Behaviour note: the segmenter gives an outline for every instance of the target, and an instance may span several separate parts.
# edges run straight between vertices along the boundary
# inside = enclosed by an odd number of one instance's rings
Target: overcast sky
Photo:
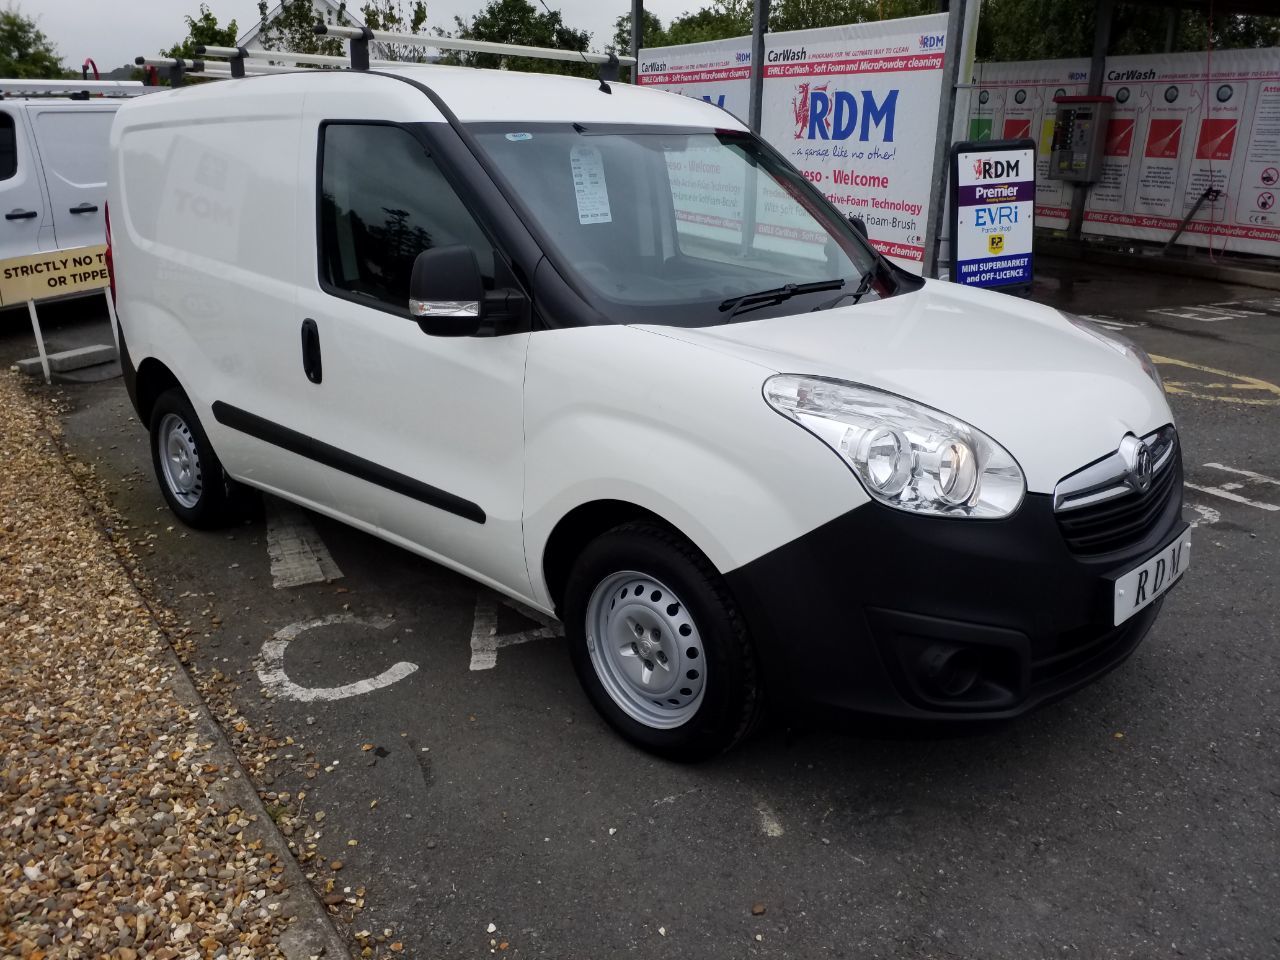
[[[186,37],[184,16],[196,13],[201,0],[16,0],[11,4],[26,16],[36,19],[40,29],[50,38],[68,67],[76,68],[89,56],[103,72],[132,61],[137,55],[153,55]],[[561,11],[568,26],[591,31],[593,49],[602,49],[612,36],[615,17],[630,10],[630,0],[547,0],[548,6]],[[438,25],[451,30],[454,14],[468,18],[485,7],[485,0],[428,0],[428,26]],[[257,0],[205,0],[221,24],[235,18],[242,33],[257,20]],[[690,8],[702,6],[701,0],[645,0],[645,8],[666,21]],[[364,0],[349,1],[349,6],[357,11]]]

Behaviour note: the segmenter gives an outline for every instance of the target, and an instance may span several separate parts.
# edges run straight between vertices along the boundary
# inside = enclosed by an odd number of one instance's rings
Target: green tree
[[[1009,61],[1091,56],[1095,31],[1095,0],[985,0],[979,23],[977,54],[980,60]],[[1211,35],[1209,20],[1202,12],[1194,9],[1176,11],[1173,51],[1204,51],[1212,38],[1214,49],[1259,48],[1280,45],[1280,16],[1242,15],[1221,15],[1213,18]],[[1131,3],[1119,3],[1115,9],[1109,54],[1120,55],[1164,52],[1168,34],[1167,13],[1162,9]]]
[[[220,27],[217,19],[206,4],[200,3],[198,17],[185,16],[188,30],[187,37],[179,43],[161,52],[161,56],[175,58],[196,58],[196,47],[201,45],[235,47],[238,34],[237,22],[233,19],[224,27]]]
[[[487,6],[468,22],[455,16],[455,31],[450,34],[437,30],[437,35],[468,39],[571,50],[587,51],[590,40],[590,32],[573,29],[565,24],[559,12],[543,12],[526,0],[490,0]],[[509,69],[529,72],[560,73],[594,78],[597,69],[595,65],[583,62],[500,56],[459,51],[444,51],[441,62],[490,68],[505,67]]]
[[[9,78],[58,79],[75,76],[67,71],[54,46],[38,28],[35,21],[22,15],[17,8],[12,7],[0,13],[0,76]]]
[[[258,38],[264,49],[275,51],[342,56],[346,50],[341,38],[317,36],[313,31],[319,17],[311,0],[280,0],[278,15],[268,20],[270,11],[267,0],[259,0],[258,7],[262,26]],[[350,19],[346,14],[346,4],[344,0],[335,12],[327,12],[324,19],[328,23],[338,25],[350,25]]]
[[[370,0],[362,7],[361,15],[366,26],[375,31],[417,35],[421,33],[427,18],[427,8],[424,0],[413,0],[407,11],[402,0]],[[371,58],[376,59],[398,61],[421,62],[425,53],[424,48],[413,44],[374,42],[371,46]]]
[[[936,0],[776,0],[772,6],[770,16],[770,31],[784,31],[816,28],[872,21],[895,19],[938,12],[939,6]]]
[[[631,48],[631,34],[632,16],[629,12],[618,17],[615,22],[615,31],[612,44],[606,47],[607,51],[622,55],[637,55]],[[667,45],[665,30],[660,19],[647,10],[643,10],[641,43],[644,48],[658,47]],[[624,82],[631,82],[631,67],[623,67],[620,71],[620,79]]]
[[[693,43],[746,35],[751,32],[753,3],[749,0],[714,0],[711,4],[691,13],[686,13],[672,20],[667,28],[665,42],[670,45]]]
[[[642,18],[642,46],[647,48],[667,45],[666,32],[660,19],[645,8]],[[615,31],[612,45],[608,49],[620,55],[635,55],[631,48],[632,14],[628,12],[618,17],[615,22]]]

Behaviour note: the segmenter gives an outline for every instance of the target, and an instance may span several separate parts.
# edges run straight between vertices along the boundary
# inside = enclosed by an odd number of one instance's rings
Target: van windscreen
[[[613,126],[606,128],[542,124],[526,125],[485,123],[470,128],[503,179],[510,198],[524,207],[531,226],[559,271],[571,275],[600,311],[616,322],[700,326],[802,312],[840,300],[845,303],[876,264],[876,255],[832,206],[799,173],[753,135],[732,131]],[[780,298],[762,298],[735,304],[744,297],[789,285],[799,288]],[[871,297],[887,295],[894,285],[887,279],[875,284]]]

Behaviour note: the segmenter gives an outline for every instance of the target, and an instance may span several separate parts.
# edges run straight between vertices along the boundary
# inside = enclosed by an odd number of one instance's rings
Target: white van
[[[564,621],[572,662],[593,705],[629,740],[672,758],[707,757],[750,731],[767,698],[907,718],[970,720],[1012,717],[1094,680],[1134,650],[1190,561],[1177,434],[1157,373],[1141,349],[1044,305],[912,276],[890,264],[777,152],[714,106],[666,93],[555,76],[429,66],[367,71],[301,71],[160,93],[123,106],[112,129],[112,249],[127,385],[142,423],[149,424],[158,483],[175,514],[196,527],[226,521],[244,486],[272,492],[434,560]]]
[[[119,100],[36,97],[28,99],[0,99],[0,253],[0,260],[58,250],[103,243],[109,133]]]

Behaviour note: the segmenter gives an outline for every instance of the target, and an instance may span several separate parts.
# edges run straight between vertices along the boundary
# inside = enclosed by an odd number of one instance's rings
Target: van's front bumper
[[[1000,719],[1016,716],[1085,685],[1121,663],[1145,637],[1163,602],[1158,600],[1117,627],[1113,625],[1114,579],[1155,553],[1183,528],[1180,463],[1173,492],[1148,534],[1121,552],[1085,559],[1068,549],[1047,495],[1028,495],[1014,516],[997,522],[913,515],[871,502],[727,575],[758,646],[768,679],[782,682],[793,698],[867,714],[922,719]]]

